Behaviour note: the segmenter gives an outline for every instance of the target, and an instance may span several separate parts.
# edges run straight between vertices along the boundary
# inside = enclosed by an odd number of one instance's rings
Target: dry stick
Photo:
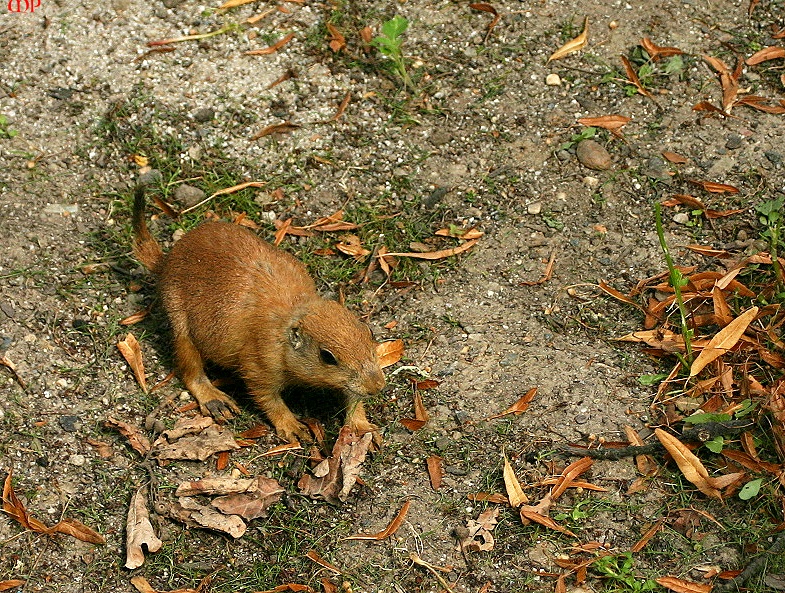
[[[778,536],[774,543],[768,550],[750,562],[748,566],[738,575],[732,579],[724,583],[718,583],[715,588],[719,591],[741,590],[745,583],[763,571],[767,564],[769,559],[785,552],[785,532],[781,532]]]

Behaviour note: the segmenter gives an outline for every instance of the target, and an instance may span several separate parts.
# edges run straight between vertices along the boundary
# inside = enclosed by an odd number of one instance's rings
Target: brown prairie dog
[[[310,432],[293,414],[280,395],[285,388],[295,386],[337,390],[345,394],[347,409],[346,423],[360,434],[373,431],[378,442],[377,428],[367,420],[361,398],[380,392],[385,383],[370,330],[342,305],[318,296],[315,284],[302,263],[288,253],[269,244],[244,227],[222,222],[207,222],[186,233],[166,255],[148,230],[144,214],[144,190],[137,187],[133,212],[134,252],[137,258],[156,275],[159,292],[172,329],[177,367],[184,384],[197,400],[202,411],[220,419],[239,411],[233,399],[212,385],[205,373],[204,365],[208,361],[239,373],[255,402],[265,413],[279,435],[290,441],[310,440]]]

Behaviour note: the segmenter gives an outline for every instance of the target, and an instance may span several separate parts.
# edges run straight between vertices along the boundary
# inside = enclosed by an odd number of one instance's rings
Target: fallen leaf
[[[652,96],[648,90],[644,88],[629,59],[625,55],[620,55],[621,59],[629,82],[634,85],[640,94],[650,97]]]
[[[467,523],[468,534],[459,543],[459,549],[475,551],[489,551],[493,549],[495,544],[494,539],[491,532],[497,524],[499,511],[498,506],[485,511],[478,516],[477,520],[469,520]]]
[[[162,461],[169,460],[193,460],[204,461],[213,454],[223,451],[229,451],[241,448],[236,442],[231,431],[215,424],[212,424],[198,434],[180,437],[171,442],[171,438],[167,438],[165,432],[156,440],[152,453],[154,457]]]
[[[247,531],[247,525],[238,515],[225,515],[208,506],[200,504],[195,498],[187,497],[182,497],[172,503],[170,509],[170,515],[176,519],[190,525],[199,526],[229,534],[234,538],[240,538]]]
[[[7,591],[16,587],[20,587],[26,583],[26,581],[17,579],[12,579],[10,580],[0,581],[0,591]]]
[[[97,544],[105,544],[105,539],[100,534],[78,521],[66,518],[51,527],[48,526],[28,513],[24,505],[15,493],[12,483],[12,472],[9,471],[4,483],[2,495],[2,507],[4,512],[26,529],[49,536],[55,533],[61,533],[72,536],[85,542]]]
[[[548,62],[559,59],[582,49],[587,45],[589,28],[588,25],[588,17],[585,17],[584,26],[582,33],[572,40],[568,42],[555,51],[548,59]]]
[[[528,498],[523,491],[522,487],[515,474],[514,471],[505,454],[504,455],[504,460],[503,477],[508,499],[510,504],[513,508],[517,508],[529,502]]]
[[[427,380],[418,381],[414,384],[417,390],[428,390],[433,389],[439,386],[440,382],[435,380],[429,379],[425,379]]]
[[[491,22],[488,26],[487,32],[485,38],[486,41],[495,27],[498,23],[501,17],[497,10],[491,5],[487,3],[481,2],[483,3],[473,3],[469,4],[469,7],[475,10],[487,12],[493,15],[494,17]]]
[[[463,244],[457,247],[441,250],[424,253],[411,252],[407,253],[403,253],[399,252],[395,253],[387,253],[376,257],[405,257],[430,260],[438,260],[453,256],[464,252],[474,246],[479,240],[470,240]]]
[[[737,63],[736,68],[732,71],[721,59],[710,56],[703,56],[706,61],[718,72],[723,93],[723,109],[726,114],[729,114],[739,91],[739,86],[738,81],[742,71],[742,63],[740,59]]]
[[[426,409],[423,404],[422,397],[419,392],[415,392],[413,399],[413,404],[415,415],[415,419],[421,421],[429,421],[429,415]]]
[[[655,534],[662,530],[665,520],[661,518],[659,521],[655,522],[631,548],[630,551],[634,553],[640,552],[647,544],[652,539]]]
[[[675,47],[665,47],[656,45],[650,38],[645,37],[641,40],[640,44],[653,60],[656,60],[663,57],[669,57],[683,54],[683,51]]]
[[[659,428],[657,428],[654,433],[677,464],[686,479],[696,486],[703,493],[713,498],[721,499],[721,494],[719,490],[711,486],[708,481],[708,472],[700,460],[678,439],[674,436]]]
[[[16,380],[22,388],[23,390],[27,389],[26,385],[18,373],[15,366],[11,361],[11,360],[4,355],[0,355],[0,365],[4,366],[10,370]]]
[[[254,480],[254,486],[245,492],[229,494],[212,499],[211,505],[226,515],[237,515],[247,520],[251,520],[266,516],[268,508],[279,501],[284,490],[275,479],[259,476]]]
[[[694,377],[702,371],[705,366],[727,352],[736,345],[750,324],[755,318],[759,310],[757,306],[753,306],[728,324],[713,337],[696,358],[693,362],[690,371],[690,377]]]
[[[104,459],[108,459],[112,457],[113,453],[111,447],[108,443],[87,437],[86,442],[95,448],[99,456]]]
[[[488,417],[487,420],[495,419],[509,415],[519,415],[527,410],[537,391],[537,387],[533,387],[528,392],[523,395],[513,404],[504,411],[495,415]]]
[[[693,111],[705,111],[719,114],[725,117],[731,117],[729,113],[715,106],[709,101],[702,101],[693,106]]]
[[[139,428],[128,423],[110,417],[104,422],[105,426],[115,428],[127,439],[130,446],[142,456],[146,456],[151,451],[151,443]]]
[[[654,459],[650,455],[642,454],[635,456],[635,461],[638,471],[644,476],[651,477],[657,474],[659,469]],[[632,446],[642,446],[645,444],[636,431],[630,426],[626,425],[624,429],[628,440]]]
[[[398,420],[404,427],[413,432],[420,430],[427,422],[423,420],[418,420],[410,418],[402,418]]]
[[[344,426],[341,430],[333,448],[331,456],[320,463],[313,471],[313,475],[304,474],[298,482],[298,487],[304,494],[313,498],[323,498],[330,502],[344,502],[348,497],[351,489],[357,481],[361,465],[364,461],[373,438],[373,433],[369,432],[359,436],[353,432],[350,427]]]
[[[401,359],[404,352],[404,344],[402,339],[396,339],[398,340],[387,341],[379,343],[376,348],[376,352],[379,359],[380,368],[386,368],[396,363]]]
[[[239,6],[250,3],[256,0],[228,0],[219,6],[219,10],[222,10]]]
[[[781,114],[785,113],[785,105],[781,100],[779,105],[772,105],[768,103],[768,99],[755,95],[746,95],[735,102],[734,105],[739,105],[751,107],[760,111],[772,114]]]
[[[534,522],[550,529],[563,533],[572,537],[577,537],[574,533],[559,524],[548,515],[551,507],[553,506],[553,499],[549,492],[537,505],[522,505],[519,510],[521,519],[525,526],[530,522]]]
[[[300,125],[287,121],[281,123],[268,126],[251,137],[251,140],[255,140],[273,134],[281,134],[291,132],[301,127]]]
[[[640,309],[640,305],[633,299],[607,284],[603,279],[598,282],[598,287],[606,293],[612,297],[626,304],[634,307]]]
[[[128,333],[125,339],[116,345],[131,368],[136,379],[145,394],[148,392],[140,344],[132,333]]]
[[[667,576],[669,577],[660,577],[655,579],[657,583],[666,588],[679,593],[710,593],[712,590],[712,585],[708,584],[701,584],[674,577]]]
[[[287,443],[273,447],[260,455],[260,457],[272,457],[284,454],[288,452],[298,450],[302,450],[303,446],[296,442],[292,443]]]
[[[337,250],[358,260],[362,259],[371,253],[370,251],[362,246],[360,238],[356,235],[352,234],[350,235],[345,235],[341,237],[341,241],[335,244]]]
[[[268,47],[256,50],[246,51],[244,55],[268,55],[274,53],[280,49],[289,42],[295,37],[295,33],[290,33],[272,45]]]
[[[279,593],[289,591],[296,593],[315,593],[314,589],[309,586],[295,583],[288,583],[277,586],[273,589],[269,590],[256,592],[257,593]]]
[[[580,118],[577,120],[579,124],[590,127],[600,127],[609,130],[615,137],[622,138],[621,128],[632,120],[628,117],[619,115],[607,115],[605,116]]]
[[[572,463],[565,468],[561,474],[559,482],[555,485],[550,494],[552,499],[555,500],[561,496],[575,479],[590,468],[594,461],[588,457],[584,457]]]
[[[330,34],[329,46],[332,51],[336,53],[345,48],[346,46],[346,39],[341,33],[333,24],[328,22],[325,26]]]
[[[427,466],[430,482],[433,490],[438,490],[441,486],[443,477],[442,458],[436,455],[430,455],[427,460]]]
[[[183,482],[177,488],[175,492],[175,496],[180,497],[184,496],[207,495],[223,495],[255,491],[259,485],[256,478],[209,477],[208,477],[199,480]]]
[[[551,253],[548,261],[541,277],[536,281],[525,281],[519,282],[519,286],[534,286],[543,284],[548,281],[552,277],[554,265],[556,257],[556,250],[554,249]]]
[[[150,309],[143,309],[123,319],[119,323],[123,326],[128,326],[133,325],[140,322],[146,318],[150,313]]]
[[[664,151],[660,154],[667,160],[672,163],[677,164],[685,164],[689,162],[689,159],[677,153],[668,151]]]
[[[467,240],[478,239],[482,237],[485,233],[473,227],[468,229],[461,228],[451,224],[449,228],[437,230],[434,234],[438,236],[444,236]]]
[[[306,557],[324,568],[333,572],[338,575],[342,574],[342,571],[332,564],[326,561],[314,550],[310,550],[306,555]]]
[[[387,538],[397,532],[404,520],[411,504],[411,500],[407,500],[402,507],[396,516],[384,530],[375,534],[370,535],[362,534],[353,535],[346,538],[348,540],[370,540],[379,541]]]
[[[134,569],[141,567],[145,560],[144,550],[142,546],[146,546],[148,553],[158,552],[163,543],[156,535],[151,524],[147,507],[147,501],[146,486],[136,492],[131,501],[126,524],[126,559],[125,568]]]
[[[776,46],[769,46],[758,51],[747,59],[745,63],[750,66],[758,64],[765,61],[785,57],[785,48]]]
[[[340,119],[344,113],[351,99],[351,91],[348,91],[341,102],[336,112],[326,123],[334,122]]]
[[[705,190],[711,193],[729,193],[734,194],[739,193],[739,189],[731,185],[707,181],[690,179],[689,182],[700,186]]]

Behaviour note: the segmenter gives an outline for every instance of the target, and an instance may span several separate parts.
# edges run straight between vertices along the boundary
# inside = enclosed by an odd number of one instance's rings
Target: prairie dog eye
[[[334,355],[329,350],[325,349],[320,349],[320,356],[321,360],[324,364],[329,365],[337,366],[338,363]]]

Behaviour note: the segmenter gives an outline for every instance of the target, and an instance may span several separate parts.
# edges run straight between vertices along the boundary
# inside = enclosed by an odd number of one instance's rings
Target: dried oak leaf
[[[196,499],[189,497],[182,497],[171,504],[170,515],[174,518],[192,526],[199,526],[226,533],[235,538],[241,537],[245,532],[247,527],[243,520],[237,515],[226,515],[211,508],[200,504]]]
[[[373,433],[369,432],[359,437],[350,427],[344,426],[341,430],[332,451],[332,455],[314,468],[312,475],[304,474],[298,482],[298,486],[303,493],[313,498],[322,498],[333,503],[342,502],[346,500],[352,487],[356,483],[360,468],[372,443]]]
[[[467,523],[468,534],[459,543],[459,549],[475,551],[489,551],[493,549],[495,542],[491,532],[497,524],[499,510],[498,506],[485,511],[478,516],[477,520],[469,520]]]
[[[132,498],[127,518],[126,529],[126,568],[133,569],[141,567],[145,560],[143,545],[152,553],[157,551],[162,547],[162,542],[156,535],[151,524],[147,507],[147,499],[146,488],[140,488]]]
[[[280,500],[284,490],[275,479],[259,476],[255,481],[257,486],[247,492],[231,494],[216,498],[211,502],[212,506],[225,514],[232,515],[238,515],[247,520],[251,520],[266,516],[268,508]]]
[[[151,445],[149,441],[139,428],[126,422],[117,420],[110,417],[104,422],[105,426],[115,428],[127,439],[130,446],[138,453],[143,456],[147,455],[151,449]]]
[[[214,424],[212,424],[199,433],[179,438],[172,443],[163,434],[154,444],[153,456],[161,461],[170,460],[193,460],[204,461],[215,453],[233,450],[240,448],[233,435],[229,430]]]

